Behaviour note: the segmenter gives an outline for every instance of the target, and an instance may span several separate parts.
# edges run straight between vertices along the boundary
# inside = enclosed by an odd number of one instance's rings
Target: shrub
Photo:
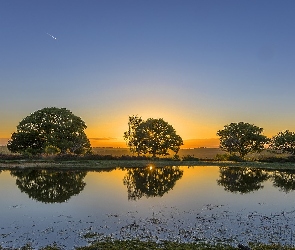
[[[193,156],[195,155],[186,155],[182,157],[182,160],[185,161],[199,161],[199,158],[195,157]]]
[[[215,156],[215,160],[218,161],[232,161],[239,162],[244,161],[242,157],[238,156],[233,154],[234,155],[228,154],[218,154]]]

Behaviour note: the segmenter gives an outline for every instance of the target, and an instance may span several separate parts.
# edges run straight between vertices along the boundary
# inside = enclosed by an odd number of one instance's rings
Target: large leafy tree
[[[270,140],[266,136],[262,135],[263,129],[252,124],[241,122],[237,123],[232,123],[228,125],[225,125],[223,130],[219,130],[217,133],[218,136],[220,136],[220,148],[232,154],[237,154],[244,159],[244,156],[251,152],[259,152],[264,149],[265,144]]]
[[[288,130],[285,131],[281,132],[280,132],[276,135],[272,137],[270,145],[270,148],[274,150],[278,150],[282,152],[283,153],[289,153],[293,155],[295,155],[295,133]]]
[[[138,139],[136,135],[136,130],[139,125],[143,122],[142,118],[137,116],[131,116],[129,117],[128,126],[128,131],[124,132],[124,138],[126,141],[127,142],[127,146],[129,147],[131,152],[140,154],[139,153],[137,149],[138,143]]]
[[[21,192],[25,192],[31,198],[44,203],[61,203],[69,200],[72,196],[77,195],[83,190],[86,184],[84,181],[84,179],[87,173],[86,171],[57,171],[28,169],[24,171],[20,170],[12,170],[11,173],[12,176],[17,177],[16,183]]]
[[[129,117],[129,130],[124,133],[124,137],[130,149],[133,153],[142,154],[150,154],[154,157],[157,155],[169,155],[168,151],[170,150],[177,154],[179,150],[181,145],[183,145],[183,141],[181,137],[177,135],[175,129],[161,118],[157,119],[150,118],[144,121],[140,118],[136,116],[131,116],[133,117]]]
[[[90,151],[91,149],[90,143],[84,131],[87,127],[84,121],[80,117],[76,116],[70,111],[64,108],[57,108],[53,107],[51,108],[46,108],[39,110],[24,118],[17,127],[17,131],[12,134],[11,140],[9,140],[7,147],[12,152],[16,152],[24,154],[28,153],[34,155],[46,152],[46,149],[51,148],[56,148],[56,151],[63,153],[69,152],[78,154],[82,154]]]
[[[269,174],[261,169],[234,167],[220,167],[220,175],[217,181],[218,185],[223,186],[225,190],[230,192],[237,193],[245,194],[251,192],[256,191],[264,187],[261,184],[269,178]]]
[[[290,192],[295,190],[295,171],[291,169],[289,170],[275,170],[272,176],[274,186],[280,188],[280,190],[285,192],[286,193]]]
[[[157,197],[157,196],[161,197],[170,190],[172,190],[178,180],[182,178],[183,172],[179,167],[175,167],[169,166],[162,168],[158,168],[154,166],[150,165],[144,168],[141,167],[137,168],[130,168],[124,177],[123,182],[127,187],[128,191],[128,200],[137,200],[144,196],[148,198],[151,197]]]

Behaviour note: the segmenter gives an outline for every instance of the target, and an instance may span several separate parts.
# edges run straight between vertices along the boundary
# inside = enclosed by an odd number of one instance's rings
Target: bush
[[[285,162],[294,163],[295,161],[295,156],[279,157],[271,156],[273,157],[266,157],[259,159],[259,162],[274,163],[287,163]]]
[[[199,161],[199,158],[194,157],[194,155],[186,155],[182,157],[182,161]]]
[[[176,161],[180,161],[180,159],[179,155],[175,154],[172,159],[172,160]]]
[[[25,159],[25,156],[17,154],[0,154],[0,160],[21,160]]]
[[[225,153],[227,154],[218,154],[215,156],[215,160],[218,161],[232,161],[239,162],[244,161],[242,157],[238,156],[233,154],[234,155],[229,154]]]
[[[216,154],[215,159],[217,161],[229,161],[229,157],[230,155],[226,153],[224,154]]]
[[[55,146],[49,145],[51,146],[47,146],[45,149],[45,154],[52,155],[59,154],[61,152],[60,149]]]

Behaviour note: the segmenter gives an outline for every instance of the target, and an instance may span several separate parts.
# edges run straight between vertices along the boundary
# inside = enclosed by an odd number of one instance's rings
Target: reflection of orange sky
[[[186,187],[192,185],[192,183],[199,183],[199,185],[204,186],[208,185],[208,180],[212,180],[213,175],[214,176],[218,176],[219,174],[219,168],[217,167],[210,167],[206,166],[208,167],[194,167],[186,169],[185,168],[185,173],[180,181],[182,186],[183,184],[183,188],[188,188]],[[204,190],[209,190],[205,188],[201,190],[203,191]],[[208,187],[209,189],[211,188],[209,187]]]

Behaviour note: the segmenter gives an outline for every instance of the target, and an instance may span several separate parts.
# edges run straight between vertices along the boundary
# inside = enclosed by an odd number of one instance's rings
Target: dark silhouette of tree
[[[220,136],[220,148],[232,154],[238,153],[240,157],[244,158],[244,156],[251,152],[259,152],[264,149],[265,144],[270,140],[266,136],[262,135],[263,129],[248,123],[241,122],[237,123],[232,123],[228,125],[225,125],[223,130],[219,130],[217,133],[218,136]]]
[[[235,167],[220,167],[220,173],[219,178],[217,181],[218,185],[223,186],[225,190],[231,192],[244,194],[258,190],[262,188],[263,188],[262,183],[262,182],[266,181],[269,177],[268,173],[260,169],[247,168]]]
[[[128,125],[130,129],[124,133],[124,138],[132,153],[137,153],[138,155],[143,154],[150,154],[154,157],[157,155],[169,155],[168,151],[170,150],[177,154],[179,150],[181,145],[183,145],[183,141],[181,137],[177,135],[175,129],[161,118],[157,119],[150,118],[144,121],[140,118],[136,116],[130,116]]]
[[[140,154],[140,150],[136,149],[138,148],[138,141],[137,143],[138,138],[136,136],[136,129],[143,121],[141,117],[135,116],[134,115],[129,117],[128,126],[128,131],[124,132],[124,138],[126,141],[129,148],[131,152],[136,153],[139,155]]]
[[[45,203],[61,203],[69,200],[72,196],[77,195],[83,190],[86,184],[83,180],[88,172],[84,171],[61,171],[39,170],[12,170],[11,173],[12,176],[16,177],[16,184],[21,191],[29,195],[29,197],[35,200]]]
[[[282,191],[286,193],[290,192],[295,190],[295,170],[281,170],[277,171],[274,171],[274,172],[272,176],[273,184],[274,186],[279,188]]]
[[[22,120],[17,127],[17,132],[13,133],[12,136],[7,145],[8,149],[12,152],[16,153],[37,155],[36,154],[51,152],[58,152],[65,153],[68,151],[72,153],[79,154],[90,152],[91,148],[90,143],[84,131],[87,127],[85,123],[81,118],[76,116],[70,111],[64,108],[57,108],[53,107],[51,108],[44,108],[33,113]]]
[[[283,153],[289,153],[293,155],[295,155],[295,133],[288,130],[285,131],[281,132],[280,132],[276,135],[272,137],[270,145],[270,148],[274,150],[278,150],[282,152]]]
[[[169,166],[162,168],[158,168],[151,165],[144,168],[132,168],[128,169],[127,173],[124,177],[123,182],[127,187],[128,193],[128,200],[136,200],[141,198],[144,196],[148,198],[151,197],[158,197],[156,196],[162,197],[166,193],[173,188],[177,180],[181,179],[183,172],[179,167],[175,167]]]

